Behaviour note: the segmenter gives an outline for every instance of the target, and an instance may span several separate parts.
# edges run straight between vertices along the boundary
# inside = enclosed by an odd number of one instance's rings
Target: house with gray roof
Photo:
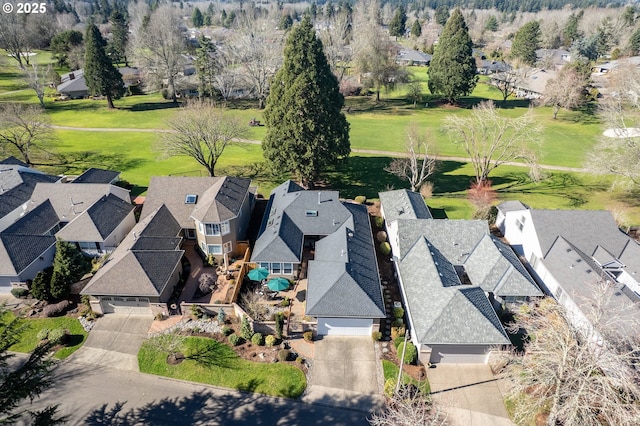
[[[425,204],[419,194],[404,190],[380,193],[381,206],[403,299],[412,341],[419,350],[419,356],[423,363],[486,363],[493,347],[511,344],[495,312],[505,305],[544,295],[509,246],[490,234],[486,222],[478,220],[447,220],[433,219],[425,213]],[[412,197],[415,203],[410,203],[407,197]]]
[[[57,92],[60,94],[72,99],[79,99],[88,97],[90,95],[88,87],[86,84],[83,68],[61,75],[61,84],[57,86]],[[136,68],[126,67],[122,67],[117,69],[122,76],[125,89],[126,88],[140,83],[140,71]]]
[[[181,248],[182,240],[181,234],[182,228],[166,206],[161,205],[145,217],[133,228],[81,292],[81,294],[91,296],[91,305],[95,312],[106,313],[152,314],[159,313],[168,314],[167,306],[182,272],[182,259],[184,252]]]
[[[417,50],[411,49],[400,49],[397,55],[396,60],[398,64],[404,65],[429,66],[432,56],[432,55]]]
[[[271,274],[288,277],[307,278],[306,314],[318,319],[317,331],[318,335],[370,335],[379,328],[380,319],[386,316],[371,227],[366,207],[340,200],[338,191],[308,191],[288,180],[272,191],[263,219],[259,235],[254,247],[251,261],[268,270]]]
[[[192,177],[170,176],[153,176],[148,187],[146,199],[141,214],[142,219],[164,204],[183,229],[182,236],[187,239],[196,241],[199,248],[204,254],[213,256],[220,260],[227,254],[241,255],[238,243],[245,238],[252,210],[255,203],[255,187],[250,187],[250,179],[235,177]]]
[[[96,168],[90,168],[72,181],[75,183],[96,183],[115,184],[119,180],[120,172],[116,171]]]
[[[517,201],[499,204],[496,224],[517,254],[527,261],[528,268],[539,281],[547,294],[551,295],[578,318],[584,317],[582,305],[592,297],[596,286],[608,281],[615,289],[610,305],[611,309],[623,311],[634,304],[640,320],[640,245],[619,229],[610,211],[568,210],[539,210],[523,205],[518,209]]]
[[[37,182],[28,199],[20,205],[18,218],[0,232],[0,292],[8,292],[13,284],[21,283],[33,279],[38,272],[51,265],[55,251],[55,243],[57,239],[73,243],[87,255],[92,256],[100,255],[113,251],[135,223],[134,208],[129,199],[129,192],[122,188],[107,184],[86,184]]]

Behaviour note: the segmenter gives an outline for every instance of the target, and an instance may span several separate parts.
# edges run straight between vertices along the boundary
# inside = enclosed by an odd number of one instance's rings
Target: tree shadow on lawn
[[[63,167],[65,173],[76,172],[83,172],[90,167],[95,167],[122,172],[142,166],[147,160],[140,158],[126,158],[117,154],[110,154],[87,151],[74,152],[69,154],[65,154],[65,159],[66,163]]]
[[[231,369],[236,369],[236,361],[239,359],[237,355],[225,345],[219,344],[209,344],[204,347],[198,348],[195,352],[187,354],[186,358],[206,367],[219,367]],[[250,390],[252,391],[256,389],[255,388]]]
[[[148,102],[135,104],[129,107],[126,106],[122,107],[118,107],[118,109],[123,110],[129,110],[133,112],[140,112],[157,110],[172,109],[181,107],[183,104],[179,102],[175,103],[171,101],[167,101],[165,102]]]
[[[258,426],[279,424],[296,425],[368,425],[367,418],[371,414],[362,410],[360,406],[369,404],[374,407],[374,399],[365,395],[343,402],[341,408],[333,408],[339,402],[331,399],[317,404],[310,404],[295,400],[267,397],[251,393],[230,391],[226,393],[197,390],[185,397],[166,397],[139,407],[131,406],[126,410],[127,402],[117,402],[111,407],[107,404],[103,404],[89,413],[82,423],[91,426],[111,425],[130,426],[141,424],[150,425],[169,425],[218,424],[229,426],[252,424]]]
[[[602,122],[598,114],[598,105],[594,102],[590,102],[575,110],[568,111],[564,109],[559,112],[557,121],[572,122],[578,124],[601,124]]]

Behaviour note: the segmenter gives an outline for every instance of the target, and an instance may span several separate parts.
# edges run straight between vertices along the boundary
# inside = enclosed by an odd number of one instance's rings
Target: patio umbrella
[[[256,281],[260,281],[264,279],[269,275],[269,271],[265,268],[257,268],[252,270],[246,275],[248,276],[250,280]]]
[[[280,291],[288,289],[290,284],[287,279],[281,277],[277,277],[270,280],[267,284],[268,288],[273,291]]]

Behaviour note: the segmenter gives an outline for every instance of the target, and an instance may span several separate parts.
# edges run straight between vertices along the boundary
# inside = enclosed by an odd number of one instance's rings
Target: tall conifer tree
[[[265,157],[274,169],[291,171],[303,185],[308,186],[318,177],[321,172],[341,158],[347,157],[350,152],[349,125],[342,111],[344,99],[340,93],[338,81],[332,73],[324,53],[321,41],[317,38],[309,17],[305,16],[301,23],[293,28],[288,36],[284,51],[284,63],[273,79],[264,114],[267,126],[267,131],[262,145]]]
[[[444,96],[449,103],[454,103],[462,96],[469,95],[475,87],[477,82],[476,69],[476,62],[472,55],[472,42],[468,32],[468,28],[459,9],[455,9],[446,23],[431,60],[428,72],[429,77],[428,86],[432,93]]]
[[[525,64],[534,65],[537,59],[536,50],[540,48],[540,41],[541,33],[539,21],[530,21],[521,27],[516,33],[514,37],[511,50],[511,54],[513,57],[520,58]]]
[[[85,60],[84,75],[86,84],[89,90],[92,95],[101,95],[106,97],[109,109],[114,109],[113,99],[119,99],[125,92],[122,76],[105,52],[105,47],[106,43],[95,24],[89,22],[85,38]]]

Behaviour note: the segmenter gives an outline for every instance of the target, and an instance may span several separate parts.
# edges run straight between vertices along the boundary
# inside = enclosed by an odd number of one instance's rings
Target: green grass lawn
[[[399,367],[391,361],[387,360],[382,360],[383,369],[385,382],[390,379],[397,380],[398,375],[399,371]],[[430,386],[428,380],[424,379],[426,380],[420,382],[410,377],[410,376],[403,372],[402,375],[402,380],[401,378],[403,384],[413,384],[417,386],[425,394],[430,394]]]
[[[68,345],[59,350],[55,353],[54,357],[60,359],[64,359],[80,348],[86,339],[87,333],[76,318],[66,317],[56,317],[54,318],[22,319],[22,323],[26,325],[20,337],[20,341],[9,349],[16,352],[28,353],[34,350],[39,342],[37,335],[39,331],[46,328],[52,330],[58,328],[68,329],[70,334]],[[11,312],[5,315],[13,315]]]
[[[219,386],[244,391],[255,392],[269,395],[293,398],[299,397],[306,388],[306,378],[303,372],[296,367],[280,363],[266,363],[252,362],[239,358],[229,346],[208,338],[188,337],[185,342],[183,352],[187,359],[177,365],[170,365],[166,363],[167,353],[154,350],[148,343],[144,343],[138,355],[139,364],[141,372],[179,379]]]

